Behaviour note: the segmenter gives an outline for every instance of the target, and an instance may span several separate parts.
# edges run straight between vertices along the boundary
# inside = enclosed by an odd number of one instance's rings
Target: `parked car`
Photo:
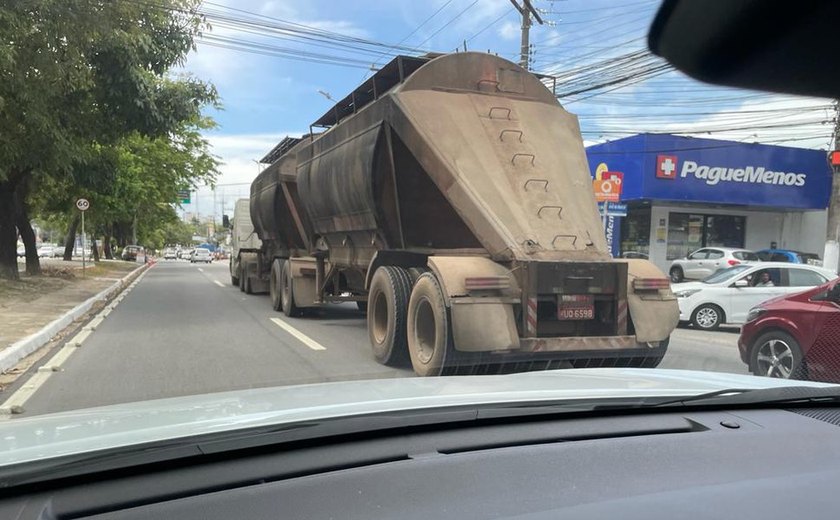
[[[678,300],[681,322],[689,322],[698,329],[713,330],[725,323],[738,324],[746,322],[750,309],[764,301],[780,296],[800,291],[804,288],[821,285],[836,276],[831,271],[818,267],[801,264],[762,262],[750,264],[740,264],[720,271],[702,281],[673,284],[671,288]]]
[[[121,256],[122,259],[128,261],[136,261],[138,256],[144,256],[143,247],[138,245],[127,245],[123,250]]]
[[[42,245],[38,248],[38,256],[43,258],[44,257],[53,257],[54,253],[55,247],[51,245],[46,244]]]
[[[792,250],[776,249],[764,249],[755,252],[761,261],[783,262],[807,264],[813,265],[822,266],[822,261],[817,253],[806,253]]]
[[[750,310],[747,321],[742,328],[738,342],[739,356],[753,374],[764,376],[789,379],[804,379],[840,383],[840,351],[838,347],[840,335],[840,278],[803,292],[786,295],[761,303]]]
[[[711,275],[720,269],[724,269],[741,263],[759,261],[758,255],[751,251],[737,248],[705,247],[690,253],[686,258],[674,260],[669,270],[670,279],[674,283],[679,283],[687,279],[692,280],[701,280]]]
[[[24,257],[25,255],[25,246],[23,245],[19,245],[17,248],[16,253],[18,257]]]
[[[190,263],[202,262],[211,263],[213,258],[211,253],[208,249],[204,248],[195,248],[190,257]]]

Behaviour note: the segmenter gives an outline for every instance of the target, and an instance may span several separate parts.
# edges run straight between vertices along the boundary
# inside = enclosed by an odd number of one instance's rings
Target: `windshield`
[[[746,265],[737,265],[735,266],[717,271],[713,274],[703,279],[702,282],[709,284],[721,283],[731,279],[739,275],[745,271],[752,268],[752,266]]]
[[[489,376],[584,374],[580,388],[600,388],[590,369],[620,372],[625,390],[643,369],[662,379],[672,369],[696,371],[709,392],[726,377],[746,377],[758,388],[774,378],[840,382],[837,307],[796,296],[827,279],[812,263],[763,263],[753,251],[824,251],[832,173],[823,150],[834,134],[834,102],[718,87],[693,81],[647,50],[647,33],[660,2],[653,0],[477,1],[305,2],[163,0],[31,1],[0,4],[0,369],[0,406],[12,420],[106,405],[130,409],[139,402],[269,388],[368,380],[396,385],[445,376],[470,386]],[[347,391],[324,385],[323,398]]]

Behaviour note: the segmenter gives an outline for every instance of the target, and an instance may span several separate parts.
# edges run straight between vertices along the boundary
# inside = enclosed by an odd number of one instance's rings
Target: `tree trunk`
[[[16,186],[19,181],[14,181],[10,179],[5,181],[0,181],[0,278],[12,280],[19,280],[19,273],[16,253],[17,245],[17,234],[15,222],[14,197]]]
[[[80,223],[80,216],[77,214],[74,216],[69,228],[67,236],[65,242],[65,249],[63,257],[63,260],[68,261],[72,260],[72,254],[75,243],[76,233],[78,227]]]
[[[109,260],[113,259],[113,253],[111,247],[111,234],[106,233],[103,238],[103,251],[105,258]]]
[[[100,260],[99,253],[95,236],[91,237],[91,249],[93,257],[93,261],[95,262],[99,262]]]
[[[39,257],[37,249],[36,237],[28,215],[28,209],[26,199],[28,195],[29,187],[26,179],[18,184],[15,194],[15,223],[25,247],[26,269],[26,273],[31,276],[36,276],[41,274],[41,269]]]

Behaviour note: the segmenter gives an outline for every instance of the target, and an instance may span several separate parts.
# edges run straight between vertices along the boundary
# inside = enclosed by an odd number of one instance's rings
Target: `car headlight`
[[[701,291],[703,289],[683,289],[685,290],[680,290],[674,291],[674,296],[678,298],[687,298]]]
[[[746,318],[746,322],[750,322],[756,319],[766,312],[766,309],[759,307],[755,307],[750,310]]]

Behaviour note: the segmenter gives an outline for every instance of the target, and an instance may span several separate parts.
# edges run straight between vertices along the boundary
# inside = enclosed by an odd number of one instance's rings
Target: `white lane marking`
[[[200,272],[204,272],[204,271],[203,269],[199,267],[198,270]]]
[[[223,287],[224,289],[225,285],[223,283],[217,280],[213,280],[214,283],[220,287]]]
[[[45,363],[36,370],[34,374],[5,401],[0,406],[0,421],[12,419],[13,415],[25,413],[24,405],[45,382],[54,374],[63,371],[62,366],[82,343],[91,335],[93,331],[117,305],[148,272],[148,268],[136,278],[134,282],[126,287],[70,340],[61,348]]]
[[[318,351],[326,350],[326,348],[317,342],[296,329],[281,319],[279,318],[270,318],[276,325],[280,327],[310,348],[310,349]]]

